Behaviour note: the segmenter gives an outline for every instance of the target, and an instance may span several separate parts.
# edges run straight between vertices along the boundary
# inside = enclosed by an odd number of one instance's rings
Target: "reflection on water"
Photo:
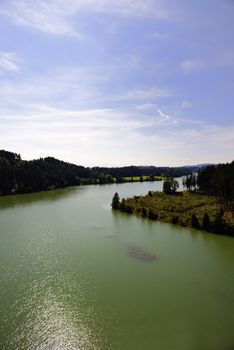
[[[0,196],[0,208],[1,210],[17,206],[17,207],[22,206],[33,204],[37,202],[51,202],[56,201],[77,195],[77,192],[84,191],[88,188],[84,186],[80,186],[78,187],[71,187],[63,189],[59,189],[55,190],[45,191],[29,194],[23,194],[8,196]]]
[[[89,320],[86,320],[88,314],[91,320],[94,318],[91,310],[86,310],[85,315],[82,310],[72,310],[64,301],[59,299],[51,290],[44,292],[45,286],[39,286],[44,288],[37,291],[38,286],[32,285],[31,291],[29,289],[28,295],[30,299],[25,298],[24,303],[20,302],[20,307],[17,311],[18,315],[27,313],[24,322],[15,329],[15,333],[8,345],[10,348],[20,350],[25,349],[56,350],[99,349],[98,343],[100,343],[99,335],[97,329],[88,328]],[[17,302],[15,306],[17,310]]]
[[[38,309],[34,318],[33,327],[29,320],[29,325],[31,329],[31,337],[29,332],[27,332],[27,327],[23,329],[23,336],[25,331],[28,337],[28,344],[32,346],[36,344],[38,349],[64,350],[69,349],[96,349],[98,333],[96,329],[95,332],[88,328],[88,320],[85,319],[89,316],[91,319],[95,318],[91,311],[92,310],[85,310],[85,316],[82,311],[77,309],[75,313],[69,306],[64,305],[62,301],[57,300],[56,296],[49,292],[46,296]]]

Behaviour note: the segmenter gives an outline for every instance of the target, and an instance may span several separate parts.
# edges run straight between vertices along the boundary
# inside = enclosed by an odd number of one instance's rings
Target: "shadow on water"
[[[70,187],[63,189],[58,189],[33,193],[23,194],[4,196],[0,197],[0,210],[8,209],[9,208],[14,207],[25,206],[36,203],[43,202],[52,202],[60,200],[66,198],[76,196],[78,191],[83,191],[87,190],[87,187],[80,187],[76,186],[78,187]]]

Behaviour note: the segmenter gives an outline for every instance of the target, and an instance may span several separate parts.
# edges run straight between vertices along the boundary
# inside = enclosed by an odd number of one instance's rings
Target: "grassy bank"
[[[148,195],[142,196],[135,196],[132,198],[123,199],[119,204],[118,209],[124,212],[131,213],[142,217],[146,217],[152,220],[157,220],[165,222],[198,229],[213,232],[219,234],[224,234],[234,236],[234,213],[232,212],[223,210],[215,197],[194,193],[184,192],[180,192],[175,195],[167,195],[162,192],[149,192]]]

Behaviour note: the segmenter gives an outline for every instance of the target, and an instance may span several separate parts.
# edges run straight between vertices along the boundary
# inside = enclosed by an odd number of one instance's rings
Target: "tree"
[[[188,191],[189,190],[190,192],[192,184],[192,180],[190,175],[188,175],[185,180],[185,185]]]
[[[177,190],[179,188],[179,184],[177,180],[165,180],[163,184],[163,192],[166,194],[174,194]]]
[[[119,209],[120,202],[120,198],[117,192],[114,194],[113,200],[112,198],[112,203],[111,205],[113,210],[115,210]]]
[[[192,173],[194,174],[189,175],[184,178],[183,179],[183,186],[187,188],[187,190],[191,191],[192,189],[195,190],[197,186],[197,178],[196,174]]]
[[[207,231],[211,230],[210,229],[210,219],[208,214],[206,212],[203,217],[202,224],[202,228]]]
[[[224,227],[224,223],[223,218],[224,212],[222,208],[216,213],[216,215],[215,220],[213,226],[214,231],[215,233],[219,233],[219,234],[223,232]]]
[[[119,209],[118,207],[119,210],[124,212],[125,210],[126,205],[126,201],[124,197],[119,204]]]
[[[199,221],[196,215],[194,213],[191,218],[191,223],[192,227],[196,228],[197,230],[200,226]]]

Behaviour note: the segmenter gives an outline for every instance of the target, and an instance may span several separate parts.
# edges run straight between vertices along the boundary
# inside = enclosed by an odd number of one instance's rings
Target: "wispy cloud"
[[[214,59],[208,60],[201,60],[187,59],[183,61],[182,60],[181,66],[182,70],[186,73],[187,73],[209,69],[223,67],[233,67],[234,65],[234,52],[224,52],[218,57]]]
[[[184,72],[187,73],[195,71],[199,71],[205,69],[210,66],[209,65],[208,62],[203,62],[203,61],[187,59],[188,60],[185,60],[181,63],[181,67]]]
[[[68,106],[81,108],[88,105],[94,105],[101,97],[102,86],[107,78],[99,68],[92,67],[88,68],[78,68],[74,67],[66,68],[61,67],[56,69],[47,71],[40,75],[36,74],[36,73],[13,82],[7,79],[2,79],[0,87],[0,106],[2,111],[5,105],[7,109],[15,108],[27,112],[28,106],[39,104],[51,104],[63,108]]]
[[[127,0],[129,1],[121,0],[59,0],[47,1],[43,0],[39,1],[27,0],[10,0],[7,4],[0,9],[0,14],[5,15],[16,25],[33,28],[49,34],[58,35],[80,36],[79,31],[74,23],[74,16],[78,16],[79,21],[79,16],[87,12],[113,14],[131,17],[142,17],[165,18],[169,15],[163,6],[161,0]]]
[[[187,100],[183,100],[181,106],[182,109],[189,108],[193,107],[192,106],[191,102]]]
[[[163,33],[157,32],[153,32],[152,35],[153,38],[156,39],[163,39],[168,37],[168,35]]]
[[[159,109],[157,110],[159,114],[163,119],[163,121],[167,121],[171,119],[171,117],[165,113],[163,112]]]
[[[62,67],[51,70],[41,75],[35,74],[23,79],[19,79],[13,82],[7,79],[2,79],[0,87],[0,109],[5,111],[14,109],[26,113],[30,106],[35,105],[51,105],[64,109],[71,108],[75,109],[92,108],[106,108],[113,105],[123,105],[125,109],[127,105],[137,105],[148,104],[174,95],[169,89],[157,87],[146,87],[138,89],[125,90],[124,86],[116,89],[109,89],[110,84],[114,84],[114,80],[122,68],[115,64],[115,68],[106,66],[103,74],[103,67],[99,66],[86,68],[68,67],[70,68]]]
[[[173,118],[166,113],[158,109],[154,115],[149,115],[141,111],[117,109],[86,109],[80,110],[60,109],[47,105],[43,106],[37,105],[27,116],[12,113],[11,115],[0,113],[0,146],[9,149],[16,149],[21,152],[23,157],[28,159],[37,157],[50,155],[76,163],[90,166],[97,165],[113,165],[140,164],[145,163],[159,165],[180,165],[186,163],[217,162],[225,157],[225,161],[232,161],[234,142],[234,126],[220,126],[206,123],[198,124],[184,124],[183,128],[173,123]],[[173,162],[171,155],[173,153]]]
[[[0,52],[0,71],[16,72],[20,70],[20,59],[18,54],[13,52]]]
[[[45,33],[57,35],[64,35],[77,36],[78,34],[73,30],[72,25],[68,19],[73,13],[73,12],[68,5],[66,9],[64,5],[61,1],[53,1],[49,2],[43,1],[36,2],[28,0],[18,0],[20,1],[11,0],[7,5],[0,9],[0,14],[4,15],[9,18],[11,22],[18,26],[26,27],[30,27],[41,31]]]
[[[139,89],[135,89],[128,91],[127,92],[116,97],[115,99],[120,100],[145,100],[147,101],[156,100],[160,98],[172,96],[172,92],[166,89],[155,88],[153,87],[154,88]]]

